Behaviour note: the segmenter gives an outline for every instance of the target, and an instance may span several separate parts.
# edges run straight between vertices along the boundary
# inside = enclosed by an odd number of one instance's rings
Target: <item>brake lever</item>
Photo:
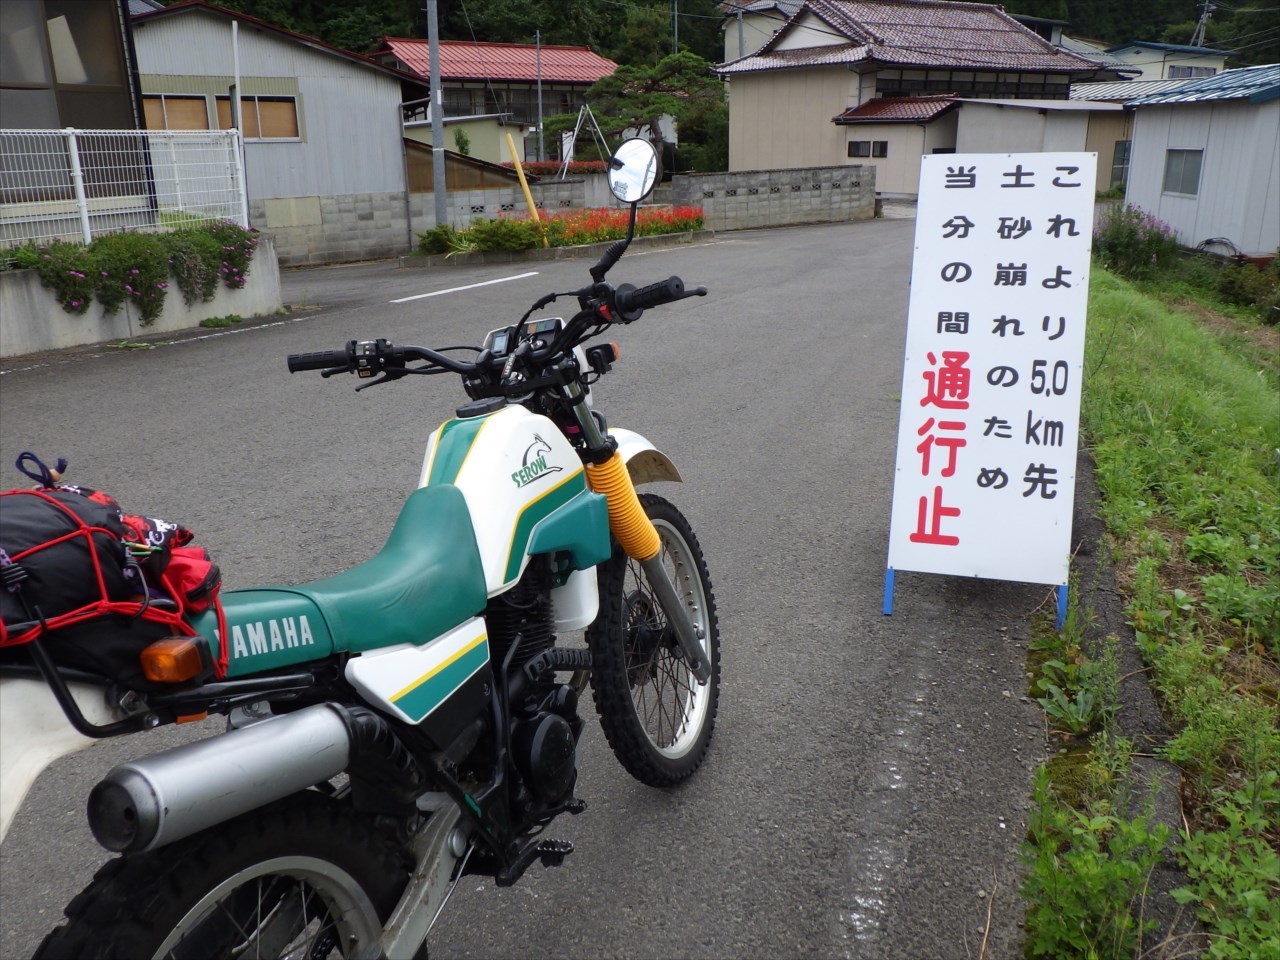
[[[355,392],[359,392],[370,387],[394,381],[402,378],[408,374],[418,372],[407,368],[384,368],[383,375],[369,382],[360,385],[355,388]]]

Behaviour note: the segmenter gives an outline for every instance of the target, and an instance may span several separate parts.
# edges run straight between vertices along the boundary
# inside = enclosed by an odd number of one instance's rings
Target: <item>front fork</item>
[[[701,630],[693,622],[687,607],[680,599],[671,577],[661,559],[661,540],[653,524],[640,505],[629,473],[615,442],[601,434],[599,425],[585,403],[585,394],[578,382],[570,382],[564,389],[585,442],[585,471],[590,489],[606,497],[610,527],[625,552],[641,565],[675,631],[678,642],[697,680],[704,684],[709,681],[712,671],[711,664],[702,643]]]

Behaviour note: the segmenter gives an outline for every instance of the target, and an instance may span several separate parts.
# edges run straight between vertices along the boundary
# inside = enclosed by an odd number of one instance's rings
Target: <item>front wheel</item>
[[[407,865],[366,821],[318,793],[307,792],[219,825],[154,852],[118,858],[107,863],[88,887],[65,908],[70,922],[48,934],[33,960],[132,958],[347,958],[376,955],[383,925],[407,884]]]
[[[660,536],[662,561],[699,632],[713,671],[708,681],[700,685],[683,655],[674,631],[640,563],[628,557],[615,542],[611,558],[599,568],[600,613],[586,634],[592,657],[591,685],[602,728],[617,759],[636,779],[651,786],[666,787],[682,783],[700,766],[709,747],[717,712],[720,677],[719,641],[715,602],[702,550],[687,520],[670,502],[654,494],[639,494],[639,500]]]

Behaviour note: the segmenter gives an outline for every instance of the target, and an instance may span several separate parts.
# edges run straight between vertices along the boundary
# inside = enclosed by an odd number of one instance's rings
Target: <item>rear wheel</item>
[[[717,712],[720,675],[719,641],[714,597],[702,550],[687,520],[670,502],[653,494],[640,494],[640,502],[656,528],[662,544],[661,559],[702,638],[713,671],[707,683],[699,684],[682,652],[670,621],[640,563],[628,557],[616,543],[610,560],[599,569],[600,613],[586,635],[592,654],[591,686],[602,727],[616,758],[638,781],[663,788],[684,782],[699,767],[708,750]]]
[[[347,958],[376,954],[383,923],[399,899],[408,879],[407,865],[368,822],[318,794],[308,792],[235,819],[153,852],[118,858],[104,865],[91,884],[65,908],[69,923],[52,931],[38,950],[34,960],[116,958]]]

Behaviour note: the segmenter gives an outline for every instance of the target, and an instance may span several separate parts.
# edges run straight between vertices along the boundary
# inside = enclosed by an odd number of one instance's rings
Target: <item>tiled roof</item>
[[[493,43],[464,41],[440,41],[440,72],[443,79],[537,81],[539,53],[534,44]],[[540,54],[542,82],[590,84],[613,74],[618,65],[583,46],[542,45]],[[424,77],[430,76],[429,45],[426,39],[385,37],[382,46],[372,56],[379,57],[390,52],[410,70]]]
[[[727,0],[721,3],[721,12],[728,17],[735,17],[739,11],[746,14],[766,13],[776,11],[780,22],[786,18],[792,16],[802,4],[803,0]]]
[[[805,7],[828,27],[831,34],[848,39],[848,44],[791,50],[778,50],[779,44],[796,30],[805,13],[798,14],[755,54],[720,66],[719,73],[731,74],[805,66],[870,62],[905,66],[1050,72],[1092,72],[1100,68],[1094,60],[1056,48],[994,6],[988,4],[929,0],[807,0]]]
[[[1280,97],[1280,63],[1224,71],[1213,76],[1186,81],[1174,90],[1151,94],[1134,100],[1131,104],[1138,106],[1162,104],[1179,104],[1226,100],[1245,99],[1252,103],[1261,103]]]
[[[1191,81],[1185,78],[1168,80],[1139,80],[1077,83],[1071,85],[1069,97],[1072,100],[1085,100],[1127,102],[1142,96],[1172,90],[1180,87]]]
[[[926,123],[947,112],[957,103],[955,96],[923,96],[919,97],[888,97],[872,99],[833,118],[835,124],[877,123]]]
[[[839,125],[866,123],[928,123],[950,111],[957,106],[971,103],[975,105],[1062,112],[1083,111],[1119,111],[1124,108],[1118,103],[1102,103],[1048,99],[1004,99],[970,98],[947,95],[946,96],[892,97],[872,99],[833,118],[833,122]]]

